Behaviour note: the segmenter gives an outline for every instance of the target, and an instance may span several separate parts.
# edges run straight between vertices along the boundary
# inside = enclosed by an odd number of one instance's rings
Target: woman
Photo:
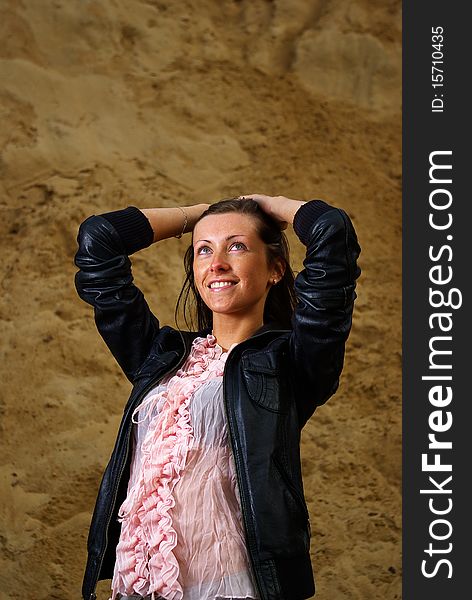
[[[350,331],[360,248],[351,221],[345,212],[320,200],[303,201],[254,194],[213,204],[139,210],[135,207],[91,217],[80,226],[76,284],[80,297],[94,306],[96,326],[133,386],[110,462],[103,476],[87,543],[89,555],[83,586],[83,599],[94,600],[97,580],[112,578],[112,599],[216,600],[221,598],[308,599],[315,591],[309,552],[310,526],[302,485],[299,444],[301,429],[314,411],[336,391],[343,364],[345,343]],[[129,255],[157,241],[192,231],[192,241],[185,257],[187,278],[178,301],[194,296],[198,330],[186,332],[160,325],[132,280]],[[286,239],[282,231],[289,222],[307,250],[303,269],[293,281]]]

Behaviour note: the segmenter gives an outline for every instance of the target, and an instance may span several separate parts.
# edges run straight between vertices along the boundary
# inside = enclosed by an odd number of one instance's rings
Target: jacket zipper
[[[128,429],[126,441],[126,451],[113,493],[113,498],[107,520],[105,531],[105,545],[102,551],[98,568],[95,575],[95,580],[93,583],[93,591],[90,596],[90,600],[95,600],[96,596],[95,592],[98,581],[98,578],[103,564],[104,556],[108,546],[108,532],[111,519],[116,502],[117,494],[122,475],[128,458],[129,450],[129,443],[132,429],[131,425]],[[152,387],[161,379],[181,366],[185,359],[187,354],[187,345],[183,336],[179,331],[185,349],[183,354],[176,365],[161,375],[151,380],[137,398],[135,404],[137,405]]]
[[[248,552],[252,567],[255,581],[259,594],[261,600],[266,596],[262,592],[262,587],[260,583],[260,574],[255,566],[252,548],[255,548],[255,539],[252,533],[252,527],[249,526],[247,503],[243,489],[241,476],[242,466],[242,460],[239,451],[234,442],[234,433],[237,429],[237,425],[233,420],[228,405],[226,389],[226,379],[225,375],[227,370],[227,366],[231,361],[231,352],[226,362],[224,372],[224,377],[225,385],[223,386],[224,394],[224,403],[226,415],[229,427],[231,445],[235,461],[236,469],[236,475],[238,483],[242,514],[246,533],[250,547]],[[268,333],[267,331],[253,336],[248,339],[252,340]],[[270,330],[271,333],[285,333],[287,330]]]
[[[224,400],[225,410],[230,432],[230,440],[236,467],[236,477],[237,477],[243,520],[249,544],[249,550],[248,554],[250,558],[253,572],[260,597],[263,598],[259,581],[258,582],[259,576],[255,567],[252,549],[255,545],[255,540],[248,522],[248,513],[246,500],[242,485],[240,473],[241,469],[241,457],[237,447],[233,440],[235,431],[237,427],[234,423],[228,407],[226,388],[226,384],[224,387]]]

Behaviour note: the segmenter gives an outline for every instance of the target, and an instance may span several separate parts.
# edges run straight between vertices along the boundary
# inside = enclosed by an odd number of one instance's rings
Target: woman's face
[[[193,266],[195,284],[206,306],[215,313],[249,315],[260,315],[261,322],[266,298],[274,278],[279,281],[282,275],[280,267],[268,265],[266,246],[258,234],[255,221],[251,216],[237,213],[207,215],[197,223],[193,232],[194,259]]]

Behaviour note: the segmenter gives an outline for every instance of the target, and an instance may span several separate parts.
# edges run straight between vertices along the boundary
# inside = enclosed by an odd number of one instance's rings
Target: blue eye
[[[205,254],[207,253],[202,251],[204,250],[210,250],[208,246],[201,246],[201,247],[197,249],[197,254]]]
[[[245,245],[241,242],[234,242],[236,243],[232,244],[231,248],[235,247],[236,246],[240,246],[241,249],[246,249]]]

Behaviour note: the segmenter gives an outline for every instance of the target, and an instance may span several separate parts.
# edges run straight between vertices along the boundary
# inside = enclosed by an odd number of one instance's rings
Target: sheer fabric
[[[117,548],[111,600],[126,599],[205,600],[258,598],[252,577],[242,525],[242,517],[233,457],[229,441],[223,401],[223,372],[226,359],[236,343],[225,353],[213,335],[195,338],[188,358],[174,376],[166,378],[146,396],[133,417],[135,421],[131,471],[127,496],[118,513],[122,524],[120,540]]]

